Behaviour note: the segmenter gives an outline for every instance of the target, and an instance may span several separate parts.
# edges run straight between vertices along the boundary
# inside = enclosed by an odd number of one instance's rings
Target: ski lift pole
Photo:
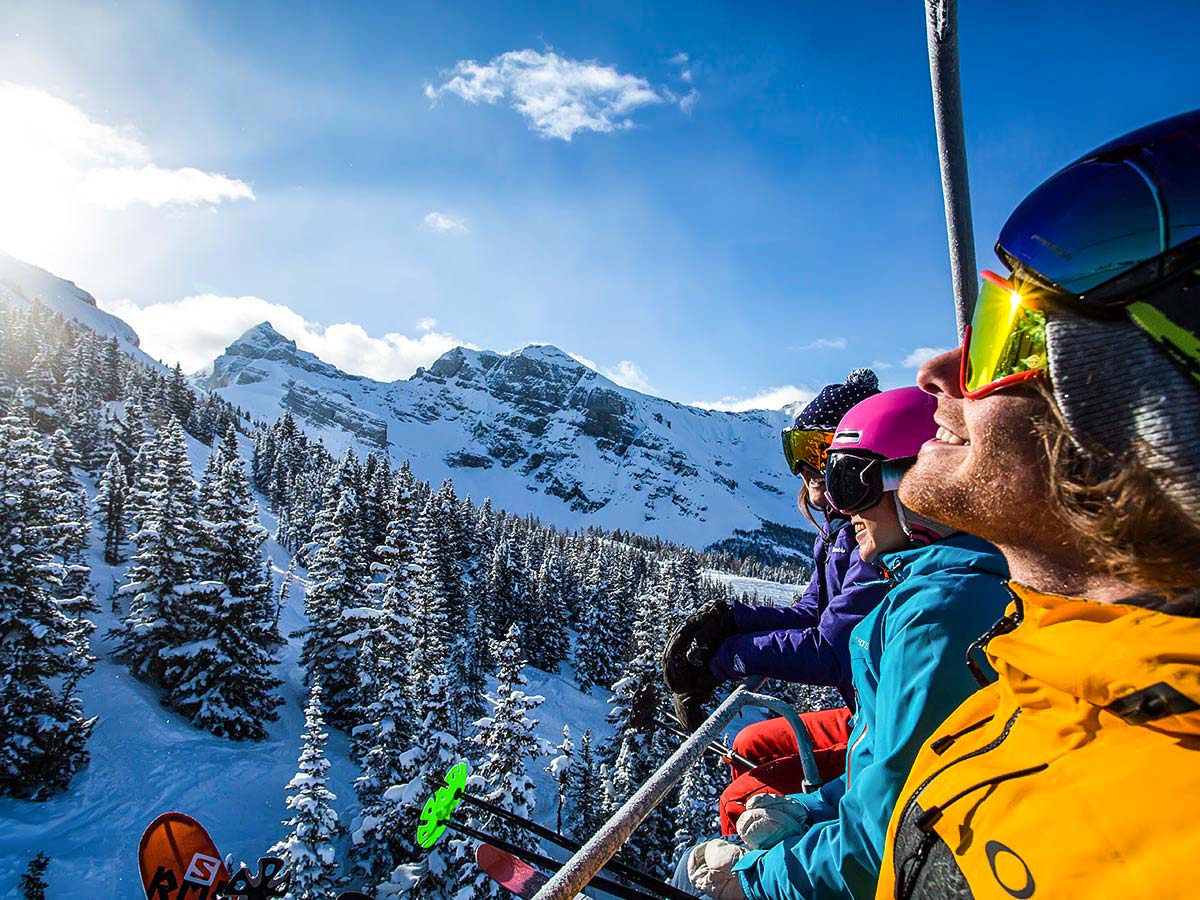
[[[756,692],[766,679],[756,677],[748,679],[725,699],[708,718],[610,818],[535,895],[534,900],[573,900],[611,858],[617,853],[633,832],[657,806],[671,789],[706,751],[708,745],[735,716],[742,707],[748,705],[763,706],[785,717],[796,733],[805,779],[805,790],[814,790],[820,783],[812,748],[799,717],[786,702]]]
[[[977,276],[965,145],[959,64],[957,16],[957,0],[925,0],[927,43],[940,172],[943,192],[958,334],[961,339],[973,311],[977,290]]]

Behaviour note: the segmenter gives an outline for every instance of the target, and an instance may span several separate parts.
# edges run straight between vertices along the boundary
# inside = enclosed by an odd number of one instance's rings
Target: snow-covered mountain
[[[462,493],[569,528],[597,524],[702,547],[735,535],[742,542],[790,550],[777,528],[765,533],[763,523],[797,524],[793,483],[778,451],[778,431],[791,417],[785,412],[728,413],[694,408],[623,388],[551,345],[533,345],[509,354],[456,348],[406,380],[387,383],[349,374],[313,356],[263,322],[242,335],[195,381],[264,420],[273,421],[290,410],[304,429],[338,453],[347,446],[386,452],[396,464],[408,458],[419,478],[436,482],[450,476]],[[36,300],[106,336],[117,336],[124,350],[143,363],[161,366],[141,350],[136,333],[125,321],[98,308],[93,297],[75,284],[0,252],[0,296],[24,306]],[[807,539],[797,542],[801,555],[807,555]]]
[[[727,413],[693,408],[621,387],[551,345],[533,345],[509,354],[455,348],[407,380],[385,383],[346,373],[306,352],[264,322],[243,334],[196,382],[262,419],[273,420],[290,410],[304,429],[337,451],[353,443],[361,450],[386,451],[395,463],[408,458],[418,477],[436,482],[451,476],[462,492],[516,512],[532,512],[544,520],[572,528],[593,523],[702,546],[731,535],[737,529],[754,532],[764,522],[795,523],[794,489],[778,449],[778,433],[789,418],[782,412]]]
[[[58,277],[36,266],[23,262],[0,251],[0,299],[7,300],[18,306],[27,306],[38,300],[58,312],[65,318],[77,321],[104,337],[117,337],[124,351],[142,363],[160,368],[159,364],[140,349],[138,336],[130,326],[119,318],[99,309],[93,296],[70,281]]]

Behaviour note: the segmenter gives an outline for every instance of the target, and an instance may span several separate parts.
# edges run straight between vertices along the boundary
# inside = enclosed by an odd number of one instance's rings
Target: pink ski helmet
[[[892,390],[869,397],[851,408],[839,423],[830,447],[826,475],[826,490],[830,501],[840,512],[849,513],[869,508],[877,504],[885,492],[896,490],[903,474],[910,466],[923,444],[934,437],[937,427],[933,417],[937,406],[935,397],[914,386]]]

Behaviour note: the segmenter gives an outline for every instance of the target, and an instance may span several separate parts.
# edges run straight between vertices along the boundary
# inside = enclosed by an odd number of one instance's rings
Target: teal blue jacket
[[[964,664],[967,647],[1002,616],[1008,601],[1006,563],[997,549],[973,536],[958,534],[931,545],[882,556],[882,569],[894,585],[878,606],[851,631],[850,654],[853,685],[858,702],[844,774],[812,794],[792,795],[806,805],[815,824],[802,836],[785,840],[769,850],[748,852],[735,866],[749,900],[815,900],[819,898],[874,898],[888,821],[920,747],[942,721],[979,686]]]

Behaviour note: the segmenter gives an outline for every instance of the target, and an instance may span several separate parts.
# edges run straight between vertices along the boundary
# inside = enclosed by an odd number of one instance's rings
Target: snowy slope
[[[121,580],[125,566],[111,567],[103,562],[100,532],[92,532],[89,557],[93,584],[102,607],[92,645],[98,660],[95,672],[80,686],[86,715],[100,719],[88,744],[92,761],[75,776],[69,789],[42,803],[0,798],[0,897],[16,897],[16,884],[30,857],[41,850],[52,857],[48,876],[50,897],[82,896],[134,900],[142,896],[136,865],[137,842],[144,827],[159,813],[172,809],[190,813],[208,826],[221,850],[249,860],[284,836],[285,786],[296,770],[305,701],[299,639],[291,639],[281,652],[275,672],[283,681],[280,720],[269,726],[269,739],[258,744],[226,741],[201,731],[159,704],[156,690],[130,677],[125,668],[107,657],[111,649],[103,637],[117,622],[105,599]],[[598,746],[611,736],[606,692],[580,693],[569,665],[557,676],[528,667],[528,692],[546,698],[537,713],[539,737],[556,745],[566,723],[577,742],[584,729],[591,729]],[[352,783],[357,773],[345,735],[330,728],[331,789],[337,796],[335,807],[346,824],[357,809]],[[709,571],[739,591],[755,591],[764,602],[788,603],[796,587]],[[304,627],[304,570],[300,571],[279,626],[285,635]],[[538,820],[547,825],[554,825],[554,796],[550,779],[532,772],[537,787]],[[288,564],[288,553],[271,540],[263,549],[272,558],[276,588]],[[188,437],[194,472],[201,473],[210,451]],[[259,497],[263,525],[273,533],[277,524]],[[249,457],[250,443],[243,437],[240,452]],[[758,711],[746,711],[746,722],[761,716]],[[90,495],[96,485],[84,477]]]
[[[409,459],[417,476],[437,483],[450,476],[463,494],[491,498],[495,505],[569,528],[596,524],[664,538],[701,547],[741,529],[753,531],[764,522],[795,522],[794,487],[778,453],[778,432],[788,419],[783,412],[726,413],[689,407],[621,387],[552,346],[535,344],[510,354],[456,348],[407,380],[385,383],[347,374],[306,352],[262,322],[233,343],[197,382],[258,417],[272,422],[289,409],[307,433],[320,437],[335,453],[352,444],[361,451],[386,450],[395,462]]]
[[[77,321],[104,337],[117,337],[124,351],[142,363],[161,369],[161,364],[151,358],[140,349],[138,336],[130,326],[119,318],[99,309],[94,298],[85,290],[40,268],[16,259],[0,251],[0,298],[25,307],[36,301],[42,302],[66,318]]]

